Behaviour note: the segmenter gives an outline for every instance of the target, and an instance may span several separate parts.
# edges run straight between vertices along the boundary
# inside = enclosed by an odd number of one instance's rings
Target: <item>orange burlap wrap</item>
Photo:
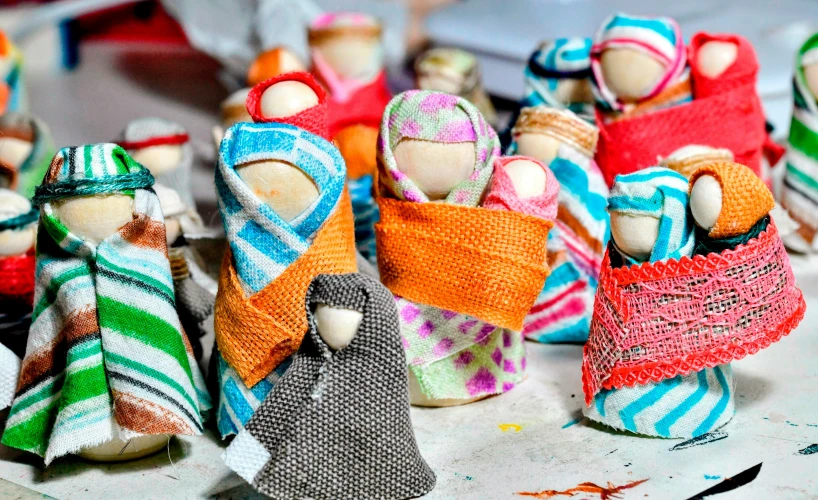
[[[546,248],[543,244],[553,223],[539,218],[514,212],[439,203],[414,203],[380,197],[379,202],[381,214],[380,222],[375,225],[378,263],[382,282],[395,294],[413,302],[468,315],[490,324],[515,331],[522,331],[524,318],[533,305],[550,271],[546,263]]]
[[[215,307],[214,324],[217,342],[222,356],[237,372],[248,387],[252,387],[266,376],[285,359],[297,350],[308,327],[305,310],[306,291],[314,277],[320,274],[337,274],[357,272],[353,219],[348,191],[345,190],[337,209],[319,230],[312,244],[305,254],[262,290],[251,297],[246,297],[238,279],[230,251],[225,252]]]

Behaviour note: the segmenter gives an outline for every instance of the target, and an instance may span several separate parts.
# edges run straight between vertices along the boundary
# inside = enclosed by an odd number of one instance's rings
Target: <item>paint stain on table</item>
[[[558,496],[571,497],[577,494],[585,494],[598,495],[600,500],[612,500],[620,497],[620,493],[626,490],[633,488],[649,480],[647,478],[642,480],[634,481],[620,486],[616,486],[609,482],[605,487],[589,482],[582,483],[572,488],[565,490],[545,490],[538,492],[518,492],[517,495],[540,499],[544,499],[553,498]]]
[[[694,446],[698,446],[710,443],[724,439],[729,436],[726,432],[716,430],[691,439],[678,444],[669,449],[669,451],[677,451],[689,448]]]
[[[577,424],[578,423],[582,420],[582,417],[580,417],[570,421],[563,425],[562,428],[563,429],[570,427]]]
[[[512,431],[516,433],[516,432],[520,432],[522,430],[522,426],[518,424],[508,423],[504,423],[506,424],[500,424],[498,425],[499,429],[503,432],[507,432]]]
[[[704,479],[709,480],[716,480],[721,479],[721,476],[719,475],[710,475],[704,474]]]
[[[473,481],[474,479],[474,477],[472,476],[466,475],[456,472],[455,471],[454,475],[467,481]]]
[[[818,453],[818,444],[813,444],[811,445],[798,451],[799,454],[804,455],[810,455]]]

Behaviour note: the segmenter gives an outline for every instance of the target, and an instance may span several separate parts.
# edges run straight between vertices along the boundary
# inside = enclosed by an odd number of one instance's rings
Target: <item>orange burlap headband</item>
[[[552,222],[519,213],[439,203],[413,203],[379,197],[380,222],[375,225],[378,263],[382,282],[395,294],[411,301],[471,316],[487,323],[515,331],[521,331],[525,317],[534,303],[550,270],[546,263],[546,240]]]
[[[305,254],[262,290],[249,298],[245,296],[237,277],[230,250],[225,253],[215,308],[215,332],[220,352],[225,359],[238,373],[248,387],[252,387],[266,376],[285,359],[297,350],[308,327],[305,305],[306,292],[313,278],[320,274],[339,274],[357,271],[354,237],[354,227],[349,194],[345,189],[337,209],[318,232],[312,244]]]

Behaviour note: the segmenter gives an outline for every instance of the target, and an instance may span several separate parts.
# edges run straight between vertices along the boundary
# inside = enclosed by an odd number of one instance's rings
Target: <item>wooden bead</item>
[[[594,99],[592,87],[588,79],[573,79],[563,78],[558,81],[554,93],[554,97],[560,102],[564,104],[573,103],[593,103]]]
[[[621,48],[606,50],[602,52],[600,61],[602,74],[605,82],[609,89],[623,102],[635,102],[646,95],[665,73],[666,67],[660,62],[645,53],[633,49]]]
[[[509,162],[503,167],[509,176],[517,194],[520,198],[525,199],[535,197],[544,193],[546,189],[546,172],[541,166],[533,161],[521,159]]]
[[[807,86],[812,94],[814,98],[818,99],[818,63],[813,63],[815,64],[810,64],[803,67],[804,76]]]
[[[697,178],[690,191],[690,207],[692,215],[697,225],[708,231],[714,227],[721,212],[723,200],[723,195],[721,186],[715,178],[709,175],[703,175]]]
[[[84,196],[65,199],[54,203],[56,214],[60,220],[71,232],[80,237],[91,242],[98,243],[116,232],[123,226],[133,220],[133,198],[123,194],[109,194],[102,196]]]
[[[315,46],[325,61],[341,79],[348,80],[369,81],[382,69],[380,42],[376,39],[352,35],[350,36],[337,36],[324,40]]]
[[[469,178],[473,174],[476,161],[476,154],[474,142],[452,143],[439,143],[428,141],[412,139],[402,139],[393,152],[398,170],[407,175],[430,200],[440,200],[445,198],[453,188]]]
[[[286,222],[290,222],[296,218],[318,198],[319,192],[313,180],[298,168],[286,162],[277,160],[267,160],[247,163],[235,168],[239,176],[257,197],[271,208]]]
[[[346,347],[354,338],[363,319],[363,314],[358,311],[333,307],[325,304],[318,304],[314,314],[317,330],[320,336],[329,347],[334,350],[340,350]]]
[[[183,151],[181,146],[177,145],[157,145],[137,149],[130,152],[132,158],[139,163],[144,166],[155,176],[174,170],[181,164],[183,157]]]
[[[4,257],[20,255],[24,254],[35,245],[37,227],[34,225],[26,229],[20,230],[9,229],[11,230],[0,231],[0,256]]]
[[[144,457],[160,450],[164,448],[168,445],[170,436],[163,434],[156,435],[146,435],[135,437],[127,441],[117,437],[110,441],[99,446],[86,449],[78,453],[82,458],[98,462],[116,462],[132,460]]]
[[[517,147],[517,154],[534,158],[548,165],[556,158],[559,148],[561,144],[559,140],[549,135],[534,133],[522,133],[515,136],[515,140]]]
[[[647,216],[639,216],[614,212],[610,212],[611,226],[611,235],[618,247],[634,259],[641,261],[648,261],[659,234],[659,219]]]
[[[22,139],[10,137],[0,137],[0,162],[1,162],[13,168],[18,171],[20,167],[31,154],[33,150],[33,143]]]
[[[295,81],[282,81],[269,87],[262,93],[260,107],[262,115],[267,118],[279,118],[291,116],[317,105],[319,101],[315,92],[307,85],[301,82]]]
[[[697,52],[697,65],[702,74],[710,78],[716,78],[723,74],[729,67],[733,65],[737,58],[738,47],[735,43],[720,41],[709,41],[702,45]]]

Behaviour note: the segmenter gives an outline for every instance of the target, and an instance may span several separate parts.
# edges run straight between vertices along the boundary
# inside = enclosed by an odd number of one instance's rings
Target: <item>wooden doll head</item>
[[[569,110],[561,110],[544,106],[538,106],[529,108],[523,108],[512,131],[517,154],[534,158],[547,165],[557,156],[559,148],[563,145],[568,145],[575,149],[588,158],[593,157],[598,137],[596,129]]]
[[[736,43],[715,40],[704,43],[697,52],[697,65],[702,74],[710,78],[716,78],[723,74],[737,59],[738,47]]]
[[[181,145],[169,144],[163,144],[131,150],[131,154],[132,158],[146,167],[155,176],[171,171],[178,167],[184,157]]]
[[[123,194],[108,194],[97,196],[81,196],[69,198],[53,202],[55,213],[59,219],[71,232],[87,241],[98,243],[117,232],[123,226],[133,220],[133,197]]]
[[[610,212],[611,236],[619,248],[637,261],[648,261],[658,238],[659,228],[659,219],[642,215],[634,215],[615,212]]]
[[[324,304],[318,304],[315,309],[314,316],[317,331],[326,344],[333,350],[340,350],[349,345],[354,338],[363,319],[363,314],[358,311],[331,306]]]
[[[314,63],[319,66],[325,63],[340,80],[369,81],[379,73],[383,66],[383,58],[381,42],[381,25],[374,17],[359,13],[327,13],[316,19],[309,29],[309,42],[313,51]]]
[[[714,227],[718,219],[722,209],[722,190],[718,181],[712,175],[701,175],[692,186],[690,192],[690,207],[692,215],[697,225],[708,231]]]
[[[179,124],[159,118],[147,117],[131,121],[123,132],[123,139],[120,144],[128,151],[131,158],[145,167],[156,177],[170,172],[179,168],[185,160],[185,148],[190,149],[188,132]]]
[[[36,236],[37,226],[36,221],[24,226],[0,231],[0,257],[14,256],[24,254],[34,246]],[[0,221],[5,221],[23,216],[31,211],[31,204],[26,198],[13,191],[6,189],[0,189]]]
[[[546,172],[540,165],[533,161],[526,159],[519,159],[508,162],[504,167],[506,172],[511,180],[517,194],[520,198],[525,199],[535,197],[544,193],[546,189]]]
[[[280,118],[294,115],[302,111],[317,105],[320,101],[317,95],[307,84],[297,81],[282,81],[272,85],[265,90],[262,94],[260,102],[260,107],[262,114],[265,118]]]
[[[33,151],[36,132],[30,118],[25,115],[16,113],[9,113],[0,118],[0,162],[10,168],[18,171],[26,160],[30,157]]]
[[[433,48],[420,55],[416,61],[415,68],[417,87],[424,90],[431,90],[444,92],[456,95],[463,95],[478,84],[479,76],[476,57],[472,54],[459,48]]]
[[[154,184],[154,190],[160,203],[165,222],[166,234],[166,238],[168,246],[174,243],[183,233],[181,222],[181,217],[184,216],[188,209],[185,205],[180,196],[175,190],[160,184]]]
[[[643,98],[654,87],[668,69],[663,63],[643,52],[628,48],[607,49],[600,55],[602,74],[608,87],[622,102],[636,102]]]
[[[252,118],[246,108],[246,100],[251,88],[244,88],[234,92],[221,103],[221,114],[222,126],[225,130],[237,122],[252,122]]]
[[[398,169],[409,177],[430,200],[440,200],[445,198],[453,188],[469,178],[474,171],[476,159],[475,142],[461,142],[443,143],[417,139],[406,138],[401,140],[395,149],[394,154]]]
[[[236,171],[239,176],[260,200],[271,208],[286,222],[292,222],[318,198],[319,194],[318,188],[314,181],[298,167],[281,160],[264,160],[245,163],[236,167]]]

